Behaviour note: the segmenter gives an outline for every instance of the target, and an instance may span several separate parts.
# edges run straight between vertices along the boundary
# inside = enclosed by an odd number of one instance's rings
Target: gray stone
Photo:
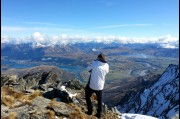
[[[25,111],[22,111],[18,113],[17,114],[15,118],[16,119],[30,119],[30,115]]]
[[[75,80],[71,80],[67,82],[66,82],[65,86],[71,89],[80,90],[84,87],[83,86],[79,80],[73,79]]]
[[[60,106],[56,106],[50,107],[54,110],[55,114],[55,115],[59,116],[63,116],[67,117],[75,110],[70,109],[72,108],[66,107],[68,106],[64,103],[62,102],[58,102],[60,103]]]

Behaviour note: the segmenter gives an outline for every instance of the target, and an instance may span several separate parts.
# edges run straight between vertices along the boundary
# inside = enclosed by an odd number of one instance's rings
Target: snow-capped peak
[[[38,42],[31,45],[33,46],[31,47],[35,48],[46,47],[44,44]]]

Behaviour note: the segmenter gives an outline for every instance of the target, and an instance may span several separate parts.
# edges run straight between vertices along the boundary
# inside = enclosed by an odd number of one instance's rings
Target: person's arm
[[[109,73],[109,65],[107,63],[106,72],[107,73]]]
[[[90,72],[92,71],[92,64],[87,67],[87,71]]]

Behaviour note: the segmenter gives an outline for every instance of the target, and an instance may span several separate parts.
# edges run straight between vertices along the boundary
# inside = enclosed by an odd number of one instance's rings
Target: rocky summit
[[[81,82],[75,79],[73,74],[65,72],[64,71],[53,66],[39,66],[35,67],[26,69],[22,69],[14,70],[16,69],[9,70],[2,72],[1,79],[1,119],[96,119],[96,116],[94,116],[96,113],[97,103],[97,99],[95,95],[92,96],[92,101],[94,105],[93,111],[93,115],[86,115],[86,104],[84,91],[84,87]],[[103,119],[119,119],[120,115],[119,111],[115,108],[108,109],[107,105],[103,104]]]
[[[80,81],[76,79],[74,75],[71,73],[66,72],[54,66],[43,65],[31,68],[23,69],[12,69],[4,71],[1,71],[1,119],[96,119],[97,99],[96,95],[92,95],[91,99],[94,106],[93,109],[93,115],[87,115],[86,113],[87,109],[86,106],[84,85]],[[140,90],[136,93],[130,93],[124,96],[117,108],[115,107],[108,108],[107,104],[103,104],[103,119],[158,119],[176,119],[180,116],[178,115],[179,109],[179,66],[170,64],[163,73],[158,80],[153,81],[152,85]]]

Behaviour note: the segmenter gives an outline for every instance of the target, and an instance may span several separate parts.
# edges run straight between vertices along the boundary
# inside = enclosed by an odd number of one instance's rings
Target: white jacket
[[[88,66],[87,69],[88,71],[92,70],[91,75],[91,77],[89,87],[94,90],[102,90],[104,88],[105,78],[106,74],[109,72],[109,65],[106,63],[101,62],[101,61],[96,60],[92,62],[92,65]]]

